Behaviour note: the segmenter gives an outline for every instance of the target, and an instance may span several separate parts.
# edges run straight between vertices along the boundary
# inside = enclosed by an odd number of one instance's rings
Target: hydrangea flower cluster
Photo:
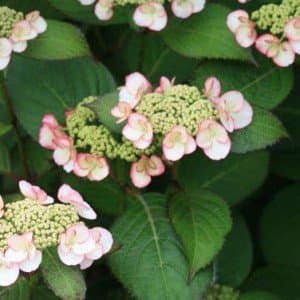
[[[76,176],[87,177],[91,180],[100,181],[110,174],[107,159],[121,159],[131,163],[130,176],[133,184],[140,189],[151,183],[151,178],[162,174],[165,170],[165,163],[171,163],[180,160],[183,156],[194,152],[198,146],[210,159],[215,160],[223,159],[230,153],[231,143],[229,133],[243,128],[251,124],[253,112],[251,107],[240,92],[236,91],[221,92],[221,84],[216,77],[207,78],[202,92],[196,86],[176,84],[163,76],[157,88],[153,88],[150,82],[141,74],[137,72],[127,75],[125,85],[119,88],[119,102],[112,108],[111,112],[117,123],[123,123],[121,135],[117,136],[100,122],[93,111],[85,105],[93,101],[95,97],[88,97],[73,110],[66,113],[66,124],[64,128],[59,125],[53,115],[45,115],[40,129],[39,142],[42,146],[53,151],[54,161],[68,172],[73,171]]]
[[[19,12],[4,6],[5,7],[0,7],[0,71],[6,68],[10,61],[12,53],[15,52],[20,53],[26,50],[28,41],[36,38],[40,34],[46,31],[47,27],[47,23],[40,15],[39,11],[34,11],[24,16],[23,13]]]
[[[283,0],[280,5],[272,4],[264,5],[258,10],[253,12],[250,17],[246,11],[242,10],[235,11],[229,14],[227,20],[227,25],[231,31],[235,36],[236,40],[240,46],[247,48],[255,45],[256,49],[265,56],[272,59],[274,63],[281,67],[286,67],[294,63],[296,56],[300,54],[300,0]]]
[[[20,193],[26,198],[22,200],[10,203],[4,204],[2,197],[0,195],[0,286],[8,286],[14,283],[18,279],[20,272],[32,272],[38,269],[42,261],[42,251],[49,247],[57,247],[58,255],[63,263],[70,266],[80,265],[81,269],[88,268],[92,263],[111,250],[113,242],[111,234],[108,230],[100,227],[89,229],[84,223],[80,221],[79,216],[89,219],[96,219],[96,213],[83,199],[80,194],[69,186],[65,184],[60,187],[58,193],[58,198],[63,204],[58,203],[54,204],[54,199],[46,194],[46,191],[23,180],[19,182]]]
[[[136,25],[147,28],[154,31],[160,31],[166,27],[168,18],[166,11],[164,7],[165,0],[148,1],[146,0],[77,0],[83,5],[89,5],[93,4],[97,2],[95,6],[95,14],[100,20],[105,21],[110,20],[113,16],[113,9],[118,6],[133,5],[137,5],[137,6],[134,12],[133,19]],[[193,14],[197,13],[203,10],[205,6],[206,0],[171,0],[171,9],[174,15],[179,18],[185,19],[189,17]]]

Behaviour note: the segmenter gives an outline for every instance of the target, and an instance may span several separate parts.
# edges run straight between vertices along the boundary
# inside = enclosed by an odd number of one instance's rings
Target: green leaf
[[[115,89],[115,84],[111,75],[103,65],[94,62],[88,58],[78,58],[70,60],[58,61],[42,61],[32,60],[27,58],[15,57],[8,70],[8,77],[7,86],[9,95],[18,119],[22,125],[32,136],[37,137],[42,118],[45,113],[52,113],[56,115],[60,121],[64,120],[63,114],[66,109],[74,107],[87,96],[96,96],[105,94]],[[30,77],[28,74],[30,69]]]
[[[226,238],[225,243],[221,251],[217,257],[215,263],[215,272],[218,284],[230,286],[235,288],[241,285],[250,273],[253,260],[253,249],[250,233],[247,227],[247,225],[243,217],[239,213],[235,213],[233,217],[233,226],[231,231]]]
[[[49,248],[43,251],[43,260],[40,268],[42,272],[44,280],[52,291],[59,297],[63,300],[78,300],[85,299],[86,288],[85,284],[84,279],[80,271],[72,267],[67,266],[60,262],[60,261],[55,248],[49,249]]]
[[[116,216],[120,215],[123,211],[125,203],[125,196],[124,192],[118,184],[110,178],[107,178],[99,184],[99,182],[93,182],[80,178],[70,175],[64,175],[63,178],[64,182],[70,184],[74,188],[80,191],[86,201],[91,204],[93,208],[101,214]]]
[[[206,289],[211,277],[210,273],[207,271],[200,272],[191,285],[187,285],[188,271],[188,265],[183,254],[179,243],[167,216],[166,202],[167,200],[165,196],[157,194],[149,194],[142,196],[138,196],[132,199],[132,203],[128,210],[117,220],[112,228],[115,243],[120,245],[120,249],[109,256],[109,264],[114,274],[121,282],[138,299],[164,300],[177,299],[181,299],[190,300],[199,299]]]
[[[263,252],[266,259],[269,263],[279,264],[300,267],[300,259],[299,255],[300,251],[300,242],[299,238],[300,234],[300,218],[299,220],[300,208],[299,196],[300,190],[300,184],[296,184],[288,187],[279,192],[266,208],[261,221],[261,243]]]
[[[230,9],[218,4],[208,4],[202,12],[194,15],[185,20],[173,17],[169,18],[169,20],[167,28],[161,32],[161,35],[168,46],[175,51],[187,57],[204,58],[217,58],[243,60],[251,60],[250,51],[239,46],[236,42],[233,35],[226,26],[226,20],[227,16],[231,11]]]
[[[6,146],[2,143],[0,143],[0,173],[4,173],[12,171],[11,170],[11,165],[9,152]]]
[[[275,107],[287,97],[293,86],[294,77],[292,68],[277,68],[269,59],[259,58],[258,61],[259,65],[256,66],[238,62],[218,61],[206,61],[200,64],[199,68],[196,74],[196,78],[193,83],[200,89],[202,89],[205,81],[208,77],[213,76],[217,77],[220,81],[222,85],[222,93],[231,90],[237,90],[241,92],[249,102],[267,109],[271,109]]]
[[[259,269],[254,272],[249,279],[247,283],[244,287],[244,289],[250,291],[256,289],[267,291],[273,294],[278,296],[282,300],[299,300],[300,290],[299,280],[300,276],[300,270],[292,267],[282,266],[268,266]]]
[[[114,15],[112,19],[108,21],[100,21],[95,15],[94,11],[95,5],[84,6],[77,0],[48,0],[53,7],[54,7],[69,17],[73,19],[87,23],[102,24],[114,24],[123,23],[127,22],[127,13],[126,15],[127,9],[124,7],[114,8]]]
[[[42,300],[40,299],[47,300],[57,300],[61,299],[59,298],[53,294],[54,293],[45,286],[37,286],[36,288],[35,286],[33,290],[32,288],[32,300]]]
[[[113,92],[97,98],[96,100],[91,103],[86,104],[86,106],[93,110],[97,116],[100,122],[113,132],[119,133],[121,132],[124,125],[122,124],[118,124],[116,123],[116,119],[112,116],[111,111],[114,106],[119,102],[119,93],[117,92]]]
[[[0,288],[0,299],[3,300],[30,300],[30,289],[29,282],[23,278],[19,278],[17,282],[12,285],[8,287],[6,287]]]
[[[67,59],[78,57],[87,56],[91,56],[90,50],[86,40],[84,36],[80,30],[74,26],[70,24],[58,21],[52,20],[47,20],[48,27],[46,32],[42,33],[38,38],[33,40],[28,43],[28,48],[23,55],[33,58],[50,60]]]
[[[179,193],[172,197],[169,204],[169,212],[172,223],[184,246],[186,255],[188,259],[190,267],[190,277],[209,264],[221,249],[223,245],[225,237],[229,232],[232,224],[229,209],[225,201],[217,195],[205,190],[201,190],[193,193]]]
[[[0,137],[4,135],[9,132],[12,128],[12,125],[8,124],[4,124],[0,122]]]
[[[280,300],[280,298],[275,295],[268,292],[262,291],[250,291],[241,295],[240,296],[239,300]]]
[[[242,129],[236,132],[231,135],[232,143],[232,147],[231,151],[237,153],[244,153],[250,151],[263,149],[274,144],[283,138],[287,138],[288,134],[286,130],[278,118],[271,113],[258,107],[254,107],[254,114],[253,119],[251,123],[248,127]]]
[[[259,187],[263,183],[268,171],[268,166],[269,156],[267,152],[256,152],[243,155],[231,154],[225,159],[221,161],[214,161],[207,158],[204,154],[199,151],[189,156],[184,157],[176,166],[176,178],[185,190],[190,191],[196,191],[200,189],[208,189],[222,196],[230,205],[234,205],[247,197]]]

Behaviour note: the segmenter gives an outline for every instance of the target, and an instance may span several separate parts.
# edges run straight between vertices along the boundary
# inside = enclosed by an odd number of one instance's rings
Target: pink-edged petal
[[[278,66],[282,67],[286,67],[289,66],[294,63],[296,57],[294,52],[291,46],[288,42],[283,42],[280,46],[278,53],[274,58],[273,56],[273,60]]]
[[[35,199],[36,197],[36,195],[33,189],[33,186],[28,182],[24,180],[20,180],[22,181],[19,181],[19,188],[22,195],[31,199]]]
[[[94,260],[88,259],[85,258],[80,264],[80,269],[83,270],[87,269],[88,268],[93,264]]]
[[[28,258],[24,261],[19,264],[20,268],[23,272],[32,272],[38,269],[42,261],[42,255],[41,251],[36,250],[34,255],[32,258]]]
[[[45,20],[45,19],[40,16],[40,12],[38,11],[34,11],[26,15],[26,19],[33,27],[39,34],[45,32],[47,29],[47,24]]]
[[[221,93],[221,84],[219,80],[215,77],[211,77],[207,78],[204,84],[204,87],[203,92],[208,99],[213,99],[219,97]]]
[[[194,0],[192,1],[193,7],[193,13],[196,13],[201,11],[205,8],[206,0]]]
[[[15,42],[11,45],[13,46],[13,51],[17,53],[21,53],[25,51],[27,48],[27,41],[17,41],[19,42]]]
[[[0,57],[0,70],[4,70],[8,65],[10,61],[11,57],[10,56],[8,57]]]
[[[243,10],[236,10],[228,15],[227,18],[227,25],[231,32],[234,33],[237,31],[237,30],[241,25],[243,21],[244,20],[248,20],[249,18],[249,16],[247,12]]]
[[[275,36],[271,34],[266,34],[259,36],[256,40],[255,47],[256,45],[257,50],[268,57],[273,57],[275,56],[280,43],[279,39]]]
[[[105,228],[101,228],[99,229],[101,234],[100,243],[102,247],[103,251],[104,254],[108,253],[111,249],[113,245],[113,238],[111,232],[105,229]]]
[[[5,258],[10,261],[16,263],[20,263],[26,259],[28,254],[24,251],[20,251],[12,249],[13,248],[8,248],[5,253]]]
[[[113,8],[112,10],[113,1],[109,0],[99,0],[96,5],[95,8],[95,14],[99,20],[105,21],[110,20],[113,16]]]
[[[93,250],[95,246],[95,242],[93,238],[91,237],[90,237],[83,243],[79,243],[75,244],[72,248],[72,250],[75,254],[80,255],[88,253]]]
[[[241,47],[247,48],[251,46],[255,43],[257,36],[257,34],[254,28],[251,27],[253,26],[242,26],[236,30],[235,36],[236,40]]]
[[[58,200],[64,203],[76,203],[80,204],[85,202],[79,192],[73,189],[68,184],[64,184],[62,185],[61,185],[58,191],[57,198],[58,196]]]
[[[146,139],[142,138],[138,140],[133,142],[134,146],[139,149],[143,150],[147,148],[151,145],[152,141],[152,139]]]
[[[19,268],[17,264],[6,262],[4,258],[0,258],[0,286],[9,286],[13,284],[18,279],[19,275]]]
[[[153,155],[149,158],[147,168],[147,173],[151,176],[158,176],[164,173],[165,169],[165,167],[161,158],[155,155]]]
[[[126,80],[125,78],[126,83],[126,87],[131,94],[136,95],[140,92],[150,92],[152,88],[151,84],[150,83],[144,75],[138,72],[134,72],[126,76]]]
[[[2,197],[0,194],[0,217],[1,219],[4,214],[4,202]]]
[[[222,124],[228,132],[233,132],[235,128],[234,121],[232,117],[228,112],[220,110],[219,113],[220,120]]]
[[[229,139],[227,143],[222,143],[214,142],[211,147],[203,149],[204,153],[211,159],[214,160],[218,160],[223,159],[229,154],[231,146],[231,143]]]
[[[193,11],[193,6],[191,2],[192,1],[187,0],[183,1],[179,0],[173,0],[171,6],[172,11],[173,13],[176,17],[184,19],[187,18],[192,15]]]
[[[57,148],[54,150],[53,157],[53,158],[56,164],[60,166],[64,165],[69,162],[70,158],[70,149],[66,148]]]
[[[31,40],[37,37],[38,33],[37,32],[31,25],[27,20],[21,20],[14,24],[14,26],[12,30],[11,37],[12,41],[15,42]]]
[[[253,116],[253,112],[252,108],[248,102],[246,101],[245,100],[242,109],[237,113],[233,113],[232,116],[234,124],[234,129],[239,129],[243,128],[247,126],[251,123]]]
[[[91,207],[89,204],[85,203],[85,205],[80,206],[76,206],[78,215],[82,217],[83,218],[91,220],[95,220],[97,218],[97,214],[96,213]]]
[[[50,150],[54,150],[56,148],[56,144],[54,142],[54,134],[53,129],[52,129],[47,125],[42,125],[39,132],[39,144],[43,147]]]
[[[186,144],[185,145],[185,154],[189,154],[193,153],[196,149],[197,146],[196,143],[195,139],[191,136],[188,136],[188,139]]]
[[[130,172],[130,175],[133,185],[139,188],[143,188],[149,185],[151,181],[151,176],[148,175],[145,170],[140,170],[139,165],[137,162],[132,164]]]
[[[137,130],[139,129],[133,128],[128,124],[127,126],[126,124],[122,131],[122,133],[127,139],[131,141],[135,141],[139,139],[142,135],[141,131]]]
[[[290,40],[289,42],[291,47],[295,53],[300,55],[300,41],[294,41]]]
[[[0,58],[6,58],[10,56],[12,52],[12,44],[10,40],[6,38],[0,38]]]
[[[58,254],[61,261],[66,265],[70,266],[74,266],[79,264],[83,261],[84,257],[84,255],[78,255],[70,251],[71,252],[65,252],[60,245],[59,245],[57,249],[58,250]]]
[[[288,39],[294,41],[300,41],[300,16],[293,18],[288,21],[285,26],[284,29],[285,34]]]
[[[150,30],[156,31],[160,31],[166,27],[168,19],[167,14],[164,8],[161,4],[156,3],[159,7],[157,13],[153,16],[153,20],[152,24],[148,27]]]
[[[163,144],[163,150],[164,156],[165,156],[167,160],[172,161],[176,161],[180,159],[184,156],[185,152],[185,144],[177,143],[176,143],[172,146],[174,147],[168,147],[168,146]]]
[[[141,27],[148,27],[152,24],[153,20],[153,16],[152,15],[145,12],[145,4],[138,6],[135,11],[133,17],[134,23]]]
[[[110,171],[108,164],[107,164],[105,160],[105,163],[93,169],[88,176],[88,178],[92,181],[101,181],[107,177],[109,175]]]

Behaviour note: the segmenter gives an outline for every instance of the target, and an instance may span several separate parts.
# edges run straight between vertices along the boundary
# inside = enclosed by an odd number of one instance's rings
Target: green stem
[[[19,133],[17,123],[17,119],[15,115],[11,104],[4,83],[6,76],[4,72],[3,75],[1,82],[0,80],[2,94],[3,98],[3,101],[6,107],[9,117],[11,125],[12,125],[14,134],[16,138],[17,146],[24,174],[26,178],[29,178],[29,170],[27,165],[25,152],[21,138],[20,134]]]

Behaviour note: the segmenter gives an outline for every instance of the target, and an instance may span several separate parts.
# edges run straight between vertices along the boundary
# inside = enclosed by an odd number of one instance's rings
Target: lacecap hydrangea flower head
[[[95,14],[97,18],[103,21],[110,20],[113,16],[114,12],[114,8],[122,6],[131,5],[137,6],[133,15],[133,19],[136,25],[140,27],[144,27],[154,31],[159,31],[165,28],[167,24],[168,18],[166,10],[164,6],[166,2],[165,0],[147,1],[149,0],[77,0],[83,5],[90,5],[95,4]],[[206,0],[171,0],[171,10],[176,17],[180,18],[185,19],[189,17],[193,14],[197,13],[203,10],[206,4]]]
[[[238,10],[229,14],[227,20],[227,26],[235,36],[236,40],[240,46],[247,48],[255,45],[256,49],[261,53],[274,61],[274,63],[281,67],[286,67],[294,63],[296,56],[300,54],[300,0],[283,0],[280,5],[274,4],[269,4],[261,6],[261,8],[251,14],[251,17],[245,10]]]
[[[58,256],[63,263],[69,266],[79,265],[81,269],[85,269],[92,265],[92,263],[110,251],[113,241],[111,233],[107,230],[101,227],[95,227],[90,230],[80,218],[91,219],[96,219],[96,214],[89,204],[85,202],[80,194],[69,186],[65,184],[60,187],[57,195],[58,199],[61,203],[54,203],[54,199],[46,194],[40,187],[32,185],[22,179],[19,183],[20,192],[25,198],[15,202],[4,204],[2,197],[0,195],[0,286],[8,286],[14,283],[18,279],[20,272],[30,273],[36,271],[39,267],[42,261],[42,254],[44,249],[51,247],[57,247]]]
[[[39,11],[34,11],[24,16],[24,14],[4,6],[0,6],[0,71],[6,68],[10,61],[12,53],[15,52],[20,53],[26,50],[28,41],[36,38],[40,34],[46,31],[47,27],[47,23],[40,15]]]
[[[139,188],[143,188],[150,184],[152,177],[161,175],[165,170],[166,166],[199,149],[208,157],[213,160],[225,159],[231,148],[230,132],[242,129],[251,123],[253,114],[252,108],[242,94],[238,91],[221,92],[221,84],[216,77],[211,77],[206,80],[202,92],[197,87],[184,84],[176,85],[173,80],[162,77],[158,87],[154,88],[144,75],[136,72],[126,76],[125,85],[119,88],[117,104],[111,106],[111,113],[121,128],[118,135],[102,123],[91,108],[90,104],[97,101],[97,97],[89,97],[85,99],[74,109],[66,112],[66,126],[60,126],[53,115],[47,114],[43,118],[39,136],[39,143],[44,147],[53,151],[54,161],[68,172],[72,172],[79,177],[86,177],[90,180],[100,181],[109,175],[110,171],[108,160],[121,159],[131,164],[130,176],[133,184]],[[103,105],[100,100],[97,105]]]

